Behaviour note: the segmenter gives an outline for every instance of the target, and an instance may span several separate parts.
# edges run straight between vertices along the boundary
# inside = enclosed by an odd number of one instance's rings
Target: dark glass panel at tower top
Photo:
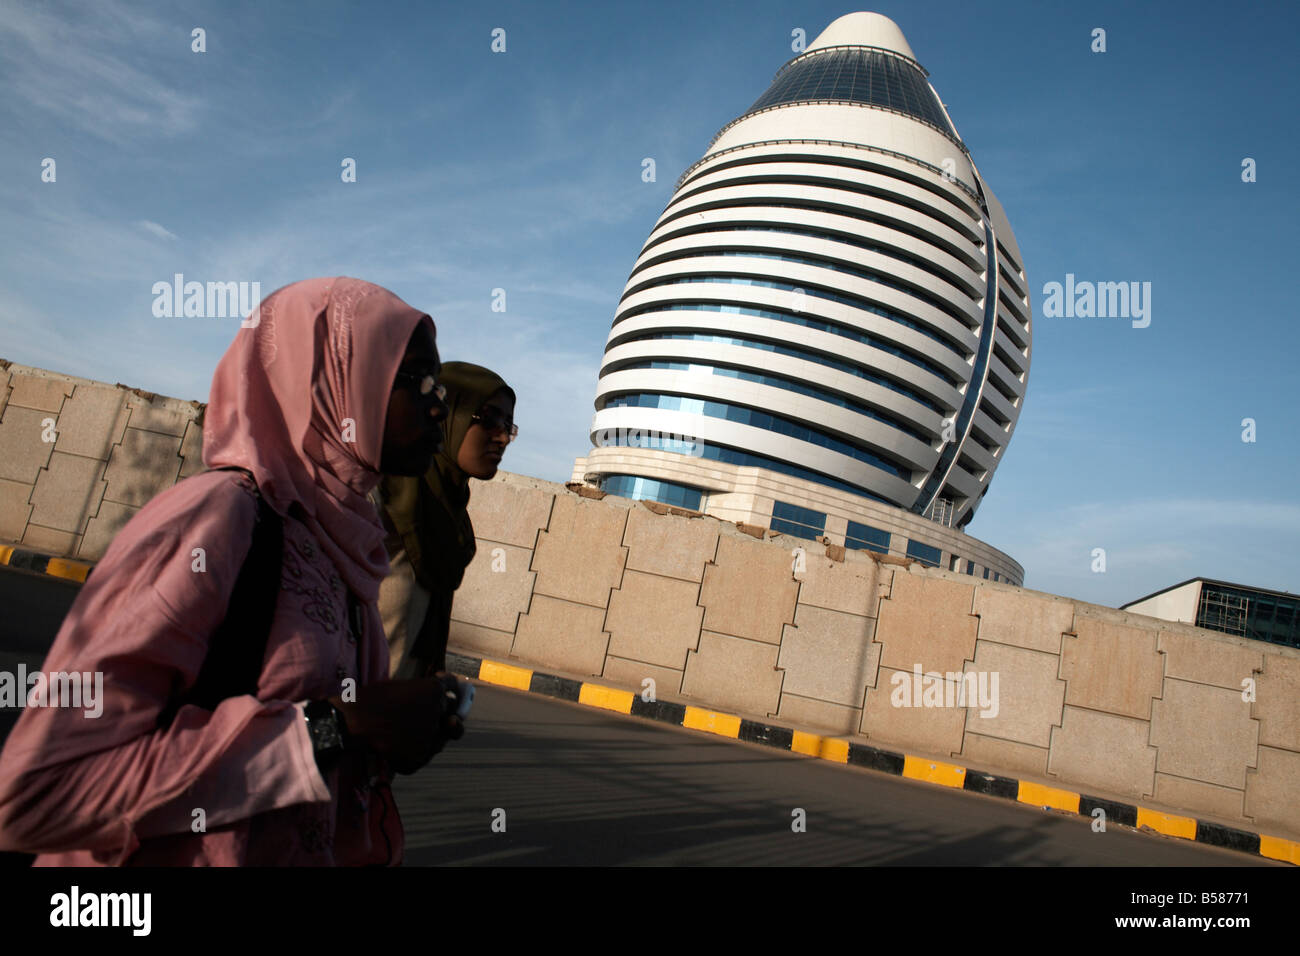
[[[830,50],[800,59],[779,72],[771,86],[744,115],[780,104],[825,100],[847,101],[886,108],[908,115],[938,129],[955,140],[958,139],[920,68],[897,56],[876,50],[860,48]]]

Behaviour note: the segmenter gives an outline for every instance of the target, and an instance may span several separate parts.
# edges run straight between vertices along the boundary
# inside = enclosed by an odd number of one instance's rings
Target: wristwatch
[[[318,768],[324,773],[336,766],[347,746],[346,724],[340,711],[326,699],[309,701],[304,709],[309,734]]]

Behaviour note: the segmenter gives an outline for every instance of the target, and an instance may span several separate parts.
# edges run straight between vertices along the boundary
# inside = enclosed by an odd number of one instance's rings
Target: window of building
[[[609,494],[634,500],[651,500],[696,511],[700,510],[702,495],[701,490],[674,483],[627,475],[608,475],[600,483],[600,488]]]
[[[698,275],[649,282],[636,291],[643,291],[653,288],[673,285],[703,283],[725,284],[778,289],[793,292],[800,288],[807,296],[832,301],[881,316],[918,332],[967,361],[970,357],[961,344],[943,336],[936,331],[918,322],[882,308],[861,297],[835,293],[815,287],[800,287],[787,282],[731,275]]]
[[[834,359],[813,351],[742,336],[732,336],[712,333],[655,331],[630,337],[625,342],[672,340],[699,341],[733,345],[781,354],[838,370],[889,389],[905,396],[932,410],[942,412],[943,408],[920,392],[869,370],[855,363]],[[697,311],[711,311],[720,314],[728,311],[724,306],[705,310],[682,306]],[[669,306],[657,311],[672,311],[679,310],[677,306]],[[939,376],[951,384],[951,375]]]
[[[966,565],[966,574],[973,576],[975,566],[973,561],[967,560]]]
[[[721,366],[697,362],[687,362],[652,359],[632,362],[618,367],[619,371],[647,369],[702,372],[761,384],[809,396],[881,422],[927,445],[932,440],[918,429],[896,417],[847,399],[827,391],[783,376],[759,373],[746,369]]]
[[[989,579],[990,575],[990,569],[986,567],[983,570],[983,579]]]
[[[773,513],[770,525],[771,530],[796,537],[815,540],[824,534],[826,515],[817,511],[778,501],[774,505]]]
[[[619,322],[647,313],[686,310],[747,315],[795,324],[851,339],[888,352],[924,369],[952,385],[958,385],[962,382],[948,370],[921,357],[900,348],[875,335],[805,314],[794,314],[768,309],[713,302],[676,302],[669,304],[657,304],[628,311],[619,317]],[[656,332],[634,338],[691,337],[691,332],[669,336]],[[766,347],[755,343],[753,347]],[[838,367],[828,362],[824,362],[832,367]]]
[[[760,467],[838,489],[896,507],[902,505],[864,487],[835,479],[817,472],[764,456],[742,451],[713,443],[666,438],[658,435],[642,435],[632,438],[624,434],[611,434],[612,440],[603,441],[601,448],[607,446],[648,448],[743,466]]]
[[[878,272],[873,272],[823,258],[815,258],[807,256],[750,249],[740,250],[711,250],[686,252],[669,261],[710,256],[722,256],[775,259],[844,273],[890,287],[919,299],[963,324],[969,325],[969,320],[949,303],[923,289],[894,281]]]
[[[1223,589],[1206,583],[1201,590],[1196,624],[1200,627],[1217,630],[1232,634],[1244,635],[1246,631],[1246,618],[1248,606],[1248,596],[1233,590]]]
[[[1198,626],[1278,644],[1300,647],[1300,597],[1272,594],[1259,591],[1206,582],[1202,586],[1196,622]]]
[[[941,560],[941,549],[915,541],[909,540],[907,548],[907,556],[931,567],[939,567]]]
[[[756,409],[696,397],[653,393],[632,393],[615,397],[606,403],[605,408],[632,407],[644,407],[678,411],[726,420],[766,430],[834,451],[870,465],[906,481],[912,480],[910,468],[801,423]]]
[[[891,537],[890,532],[849,520],[846,536],[846,547],[853,549],[862,549],[884,554],[888,553]]]

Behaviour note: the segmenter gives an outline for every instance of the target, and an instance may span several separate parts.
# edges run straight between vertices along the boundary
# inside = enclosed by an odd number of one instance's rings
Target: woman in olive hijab
[[[467,511],[470,477],[488,481],[495,475],[507,445],[518,432],[513,423],[515,393],[499,376],[485,368],[461,361],[443,364],[437,381],[446,388],[449,414],[444,423],[446,441],[427,473],[422,477],[384,476],[378,489],[377,504],[389,534],[386,542],[392,570],[381,586],[379,605],[390,644],[390,678],[416,677],[444,669],[452,600],[476,549],[473,527]]]

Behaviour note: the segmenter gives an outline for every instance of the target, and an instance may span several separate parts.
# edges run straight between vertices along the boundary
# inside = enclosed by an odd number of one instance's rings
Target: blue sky
[[[839,14],[870,8],[898,22],[1015,228],[1034,298],[1034,350],[1023,416],[971,531],[1022,562],[1028,586],[1114,606],[1195,575],[1295,591],[1300,580],[1296,366],[1300,332],[1292,279],[1299,262],[1295,45],[1297,4],[988,2],[545,4],[202,2],[60,4],[2,1],[0,29],[0,356],[25,364],[205,401],[213,367],[236,330],[237,320],[154,317],[152,285],[179,272],[196,281],[260,281],[264,293],[303,277],[348,273],[382,284],[435,317],[442,357],[489,364],[516,387],[521,436],[506,456],[506,469],[562,482],[585,451],[600,353],[626,276],[681,171],[700,157],[714,133],[754,102],[789,57],[795,27],[812,39]],[[1070,273],[1080,280],[1151,282],[1151,321],[1042,317],[1043,286]],[[340,181],[343,158],[357,160],[357,182]],[[1106,53],[1090,51],[1093,28],[1106,29]],[[192,28],[206,30],[206,53],[191,52]],[[1241,182],[1243,158],[1256,159],[1257,182]],[[492,29],[506,30],[506,52],[491,52]],[[41,182],[43,158],[56,160],[56,182]],[[1256,442],[1242,442],[1242,419],[1256,420]],[[642,181],[643,158],[656,160],[657,181]],[[506,312],[490,310],[495,288],[506,289]],[[1093,548],[1106,549],[1106,572],[1093,572]]]

